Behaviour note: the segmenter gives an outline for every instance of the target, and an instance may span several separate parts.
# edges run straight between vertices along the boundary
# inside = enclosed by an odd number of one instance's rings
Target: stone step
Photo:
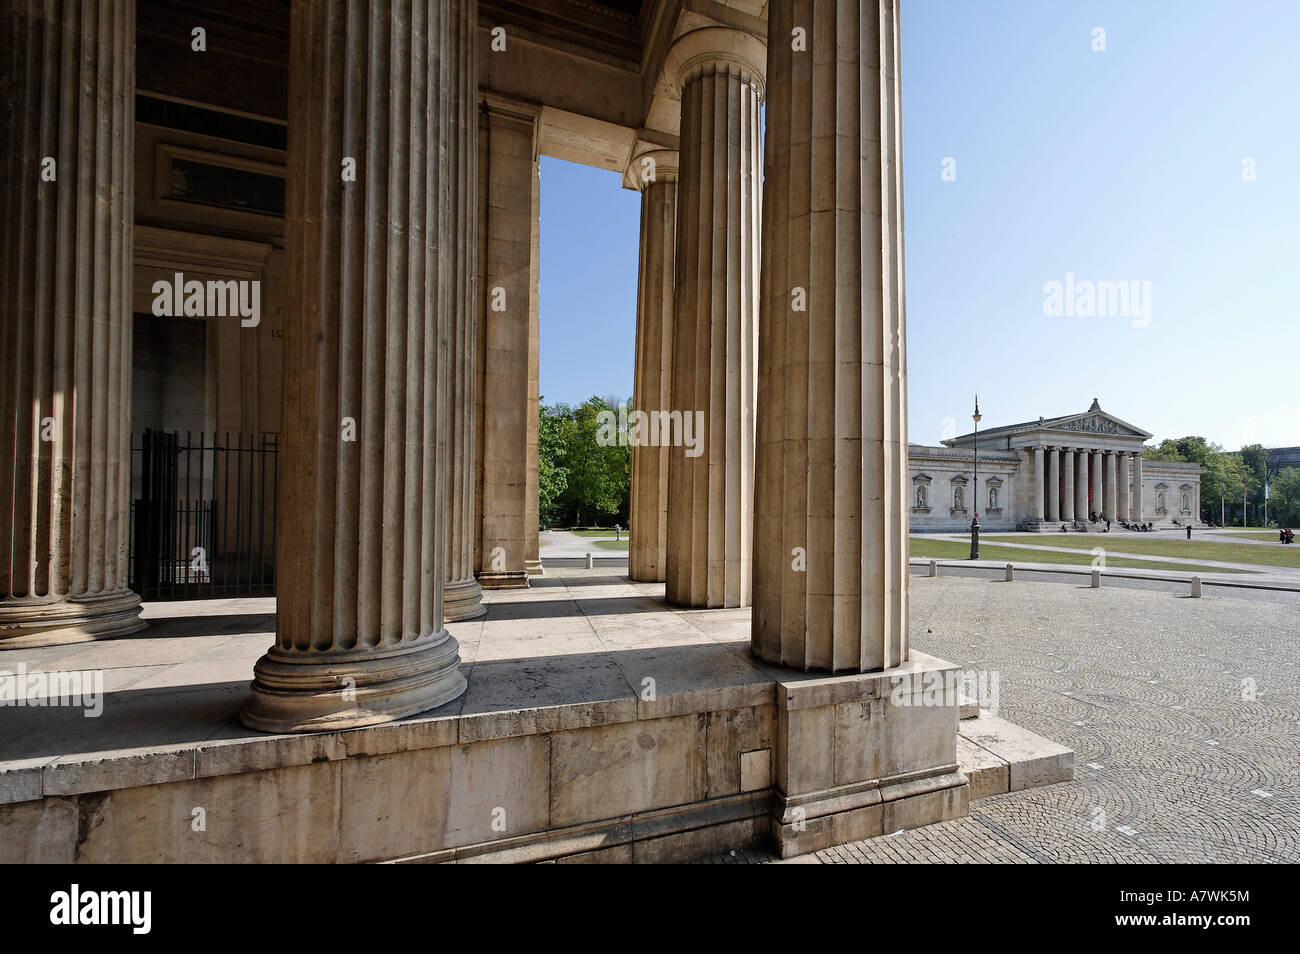
[[[986,712],[981,712],[979,718],[959,721],[957,744],[958,765],[970,782],[970,798],[974,800],[999,794],[1067,781],[1073,778],[1074,752],[1068,748]]]

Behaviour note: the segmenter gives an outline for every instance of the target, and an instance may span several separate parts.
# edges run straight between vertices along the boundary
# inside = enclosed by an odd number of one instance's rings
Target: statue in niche
[[[916,498],[915,505],[917,509],[926,509],[927,505],[927,497],[925,485],[918,485],[916,492]]]
[[[992,486],[989,490],[989,499],[988,510],[994,510],[998,508],[998,489]]]
[[[960,510],[964,509],[964,492],[962,487],[959,486],[954,489],[954,496],[953,509]]]

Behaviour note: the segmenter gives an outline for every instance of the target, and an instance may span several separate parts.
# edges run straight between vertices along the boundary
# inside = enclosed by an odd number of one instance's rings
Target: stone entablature
[[[972,433],[943,441],[944,446],[908,445],[912,500],[909,514],[912,531],[968,530],[972,517],[972,494],[978,494],[977,510],[983,530],[1052,529],[1081,520],[1181,523],[1200,519],[1200,466],[1194,463],[1146,461],[1143,444],[1152,435],[1102,410],[1096,398],[1087,412],[979,431],[979,489],[973,488],[976,436]],[[917,505],[922,484],[927,506]]]

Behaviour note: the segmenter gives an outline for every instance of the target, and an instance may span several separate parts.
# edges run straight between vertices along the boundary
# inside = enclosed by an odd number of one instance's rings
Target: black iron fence
[[[275,537],[278,478],[278,438],[272,435],[217,435],[198,434],[147,430],[131,437],[132,495],[130,538],[131,587],[145,599],[189,599],[229,596],[269,596],[275,593]]]

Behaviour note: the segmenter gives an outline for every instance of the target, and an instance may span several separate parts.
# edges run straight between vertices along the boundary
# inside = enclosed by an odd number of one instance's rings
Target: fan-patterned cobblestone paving
[[[1300,862],[1300,640],[1294,608],[1278,604],[1074,585],[939,577],[911,580],[912,646],[971,668],[999,673],[999,716],[1075,749],[1075,777],[1071,782],[973,801],[969,817],[822,851],[790,860],[803,863]],[[769,851],[748,850],[704,859],[708,864],[776,861]]]

